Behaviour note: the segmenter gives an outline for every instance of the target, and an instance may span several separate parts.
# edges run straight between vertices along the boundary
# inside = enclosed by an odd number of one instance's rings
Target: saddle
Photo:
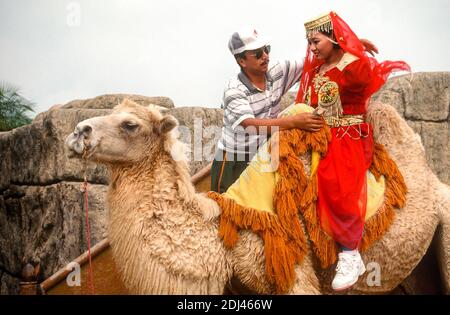
[[[316,210],[316,205],[318,192],[317,171],[321,156],[325,156],[331,136],[330,129],[326,126],[319,131],[313,133],[298,129],[284,130],[273,134],[271,138],[259,148],[257,153],[236,182],[224,193],[208,192],[208,196],[216,201],[222,209],[218,234],[227,248],[233,248],[237,242],[240,230],[251,230],[262,238],[264,243],[265,269],[267,279],[279,294],[288,292],[293,285],[296,277],[294,269],[295,265],[301,263],[308,249],[307,237],[311,242],[312,250],[325,270],[337,261],[338,248],[334,240],[321,225]],[[367,173],[367,207],[362,241],[360,250],[364,252],[376,241],[382,237],[393,221],[396,208],[402,208],[406,201],[407,189],[403,178],[395,163],[381,144],[375,143],[371,166]],[[280,117],[315,111],[312,107],[303,104],[294,104],[280,114]],[[304,163],[309,158],[311,163]]]

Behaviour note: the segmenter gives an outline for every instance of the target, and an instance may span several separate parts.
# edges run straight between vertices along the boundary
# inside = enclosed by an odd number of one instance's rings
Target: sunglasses
[[[261,48],[255,50],[249,51],[249,55],[251,55],[258,59],[262,58],[264,52],[265,53],[268,55],[270,53],[271,47],[272,46],[268,45]]]

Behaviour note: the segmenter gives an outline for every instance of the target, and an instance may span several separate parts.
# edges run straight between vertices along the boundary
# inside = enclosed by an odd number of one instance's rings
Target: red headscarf
[[[330,14],[334,36],[339,45],[344,51],[356,56],[362,60],[367,60],[371,66],[372,72],[372,81],[365,90],[364,95],[367,99],[374,93],[379,90],[386,81],[391,72],[401,70],[410,71],[410,68],[408,64],[402,61],[385,61],[378,63],[376,59],[368,56],[362,44],[359,39],[347,24],[334,12],[330,12]],[[309,45],[307,47],[306,57],[299,89],[296,100],[296,103],[304,102],[307,89],[314,75],[314,70],[325,61],[317,59],[311,51]]]

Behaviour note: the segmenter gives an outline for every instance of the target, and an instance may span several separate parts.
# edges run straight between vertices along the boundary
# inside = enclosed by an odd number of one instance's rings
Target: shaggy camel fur
[[[218,236],[218,220],[220,210],[216,203],[202,194],[196,194],[190,179],[182,145],[176,138],[176,121],[171,115],[163,116],[156,110],[143,107],[129,101],[123,101],[110,116],[92,118],[78,124],[74,132],[66,140],[68,147],[77,155],[107,166],[112,177],[107,199],[109,208],[109,236],[115,260],[125,284],[131,292],[141,294],[220,294],[233,275],[252,290],[261,293],[274,293],[274,287],[267,282],[264,270],[264,248],[261,238],[250,231],[240,231],[239,241],[233,249],[226,250]],[[362,277],[349,293],[385,293],[391,291],[407,277],[425,254],[437,227],[441,223],[439,239],[441,268],[447,291],[450,281],[450,189],[439,181],[427,165],[423,148],[420,139],[392,107],[380,104],[371,104],[367,118],[374,126],[375,139],[385,146],[403,174],[409,191],[406,207],[397,211],[395,220],[385,236],[371,247],[362,257],[366,263],[377,262],[381,278],[378,286],[368,286],[366,275]],[[295,267],[297,278],[289,294],[313,294],[328,293],[333,268],[323,271],[318,268],[310,249],[302,263]],[[303,158],[306,169],[308,161]]]

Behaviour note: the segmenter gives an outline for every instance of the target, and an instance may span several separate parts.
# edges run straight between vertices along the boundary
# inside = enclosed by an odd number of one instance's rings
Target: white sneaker
[[[337,291],[341,291],[349,288],[355,284],[360,276],[364,273],[366,269],[359,253],[354,255],[347,253],[343,252],[339,254],[339,260],[336,269],[336,274],[332,282],[332,286],[333,290]]]

